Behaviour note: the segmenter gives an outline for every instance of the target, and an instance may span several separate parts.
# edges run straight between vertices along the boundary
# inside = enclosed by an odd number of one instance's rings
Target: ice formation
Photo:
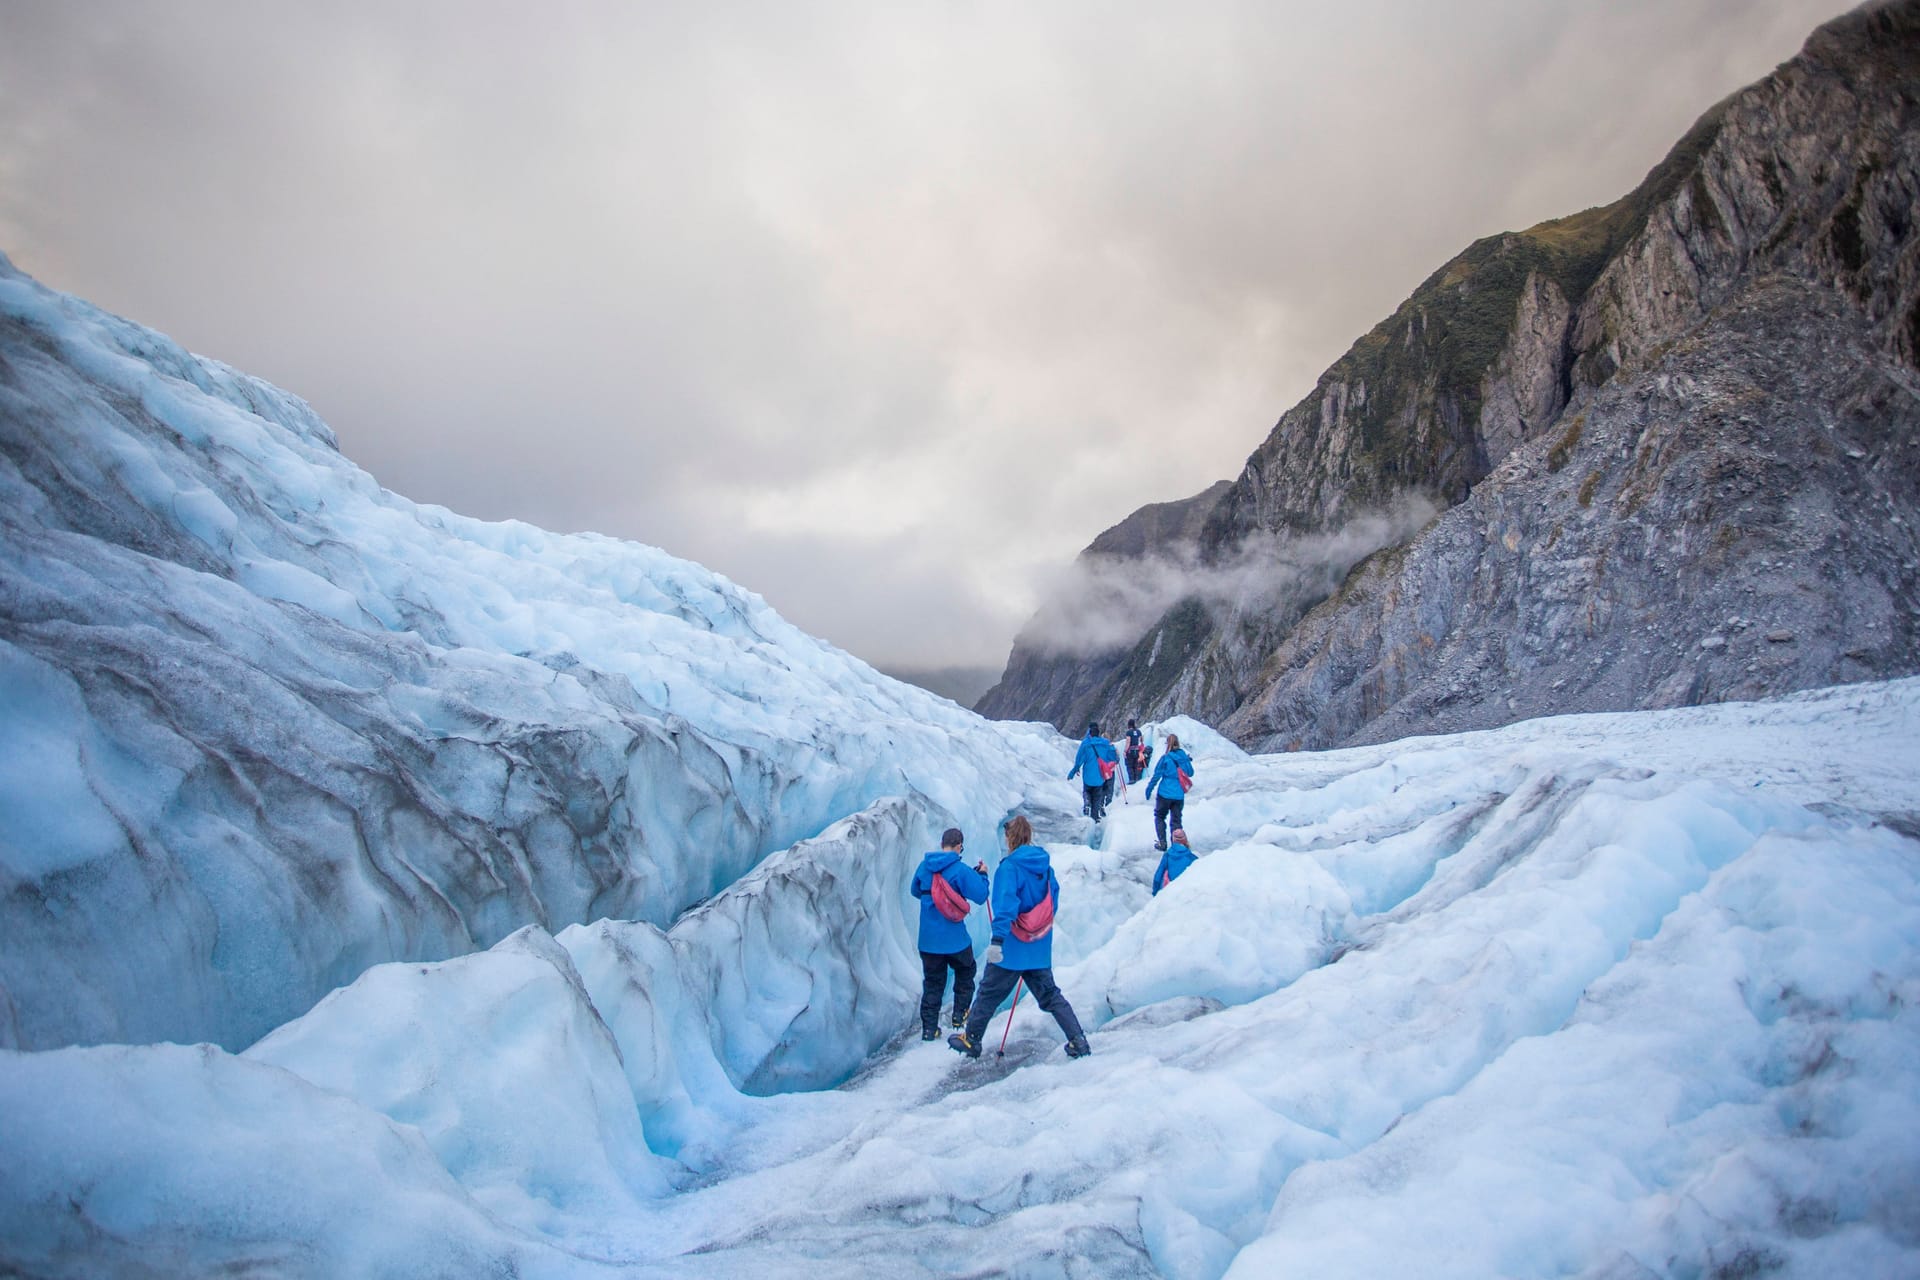
[[[757,597],[693,564],[631,542],[471,520],[387,493],[336,451],[329,429],[299,400],[27,279],[0,259],[0,766],[10,891],[0,907],[0,1046],[206,1038],[236,1050],[382,960],[447,958],[490,945],[530,922],[551,930],[604,916],[667,923],[782,848],[887,795],[922,796],[935,832],[949,820],[985,829],[1028,794],[1036,760],[1063,751],[1050,730],[996,728],[794,629]]]
[[[650,548],[469,521],[385,494],[342,459],[298,402],[8,273],[0,276],[0,575],[0,801],[6,808],[0,972],[9,1042],[0,1059],[0,1271],[37,1275],[153,1274],[647,1276],[1914,1275],[1920,1261],[1920,680],[1850,687],[1768,703],[1562,719],[1336,752],[1249,758],[1199,724],[1173,722],[1200,770],[1185,822],[1199,863],[1154,898],[1151,813],[1135,789],[1093,849],[1065,771],[1072,744],[1040,727],[992,724],[895,684],[783,623],[752,596]],[[1062,879],[1056,975],[1093,1034],[1091,1058],[1065,1060],[1054,1024],[1025,1003],[989,1024],[994,1053],[972,1063],[918,1039],[910,869],[941,823],[958,819],[990,861],[993,823],[1015,805],[1032,813]]]

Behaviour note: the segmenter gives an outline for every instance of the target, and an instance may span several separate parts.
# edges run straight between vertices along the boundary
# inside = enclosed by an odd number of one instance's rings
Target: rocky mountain
[[[1395,313],[1357,341],[1254,452],[1199,531],[1196,589],[1090,656],[1061,648],[1072,625],[1028,628],[983,711],[1073,723],[1087,716],[1190,714],[1221,723],[1243,744],[1272,748],[1333,745],[1566,711],[1654,707],[1751,696],[1919,670],[1914,427],[1920,416],[1920,2],[1867,4],[1817,30],[1794,60],[1708,111],[1636,190],[1612,205],[1477,242],[1431,275]],[[1205,589],[1219,567],[1234,566],[1235,593]]]
[[[1200,493],[1179,501],[1147,505],[1098,536],[1079,556],[1066,593],[1052,597],[1020,633],[1004,675],[974,706],[980,713],[1000,718],[1044,720],[1063,727],[1079,725],[1111,704],[1109,685],[1127,675],[1127,645],[1096,644],[1090,657],[1072,642],[1083,634],[1089,617],[1117,585],[1112,579],[1130,565],[1157,556],[1196,550],[1207,521],[1232,485],[1221,480]]]

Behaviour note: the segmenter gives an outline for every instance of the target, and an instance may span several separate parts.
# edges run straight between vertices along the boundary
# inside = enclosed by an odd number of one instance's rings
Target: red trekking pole
[[[1013,1017],[1016,1010],[1021,989],[1024,980],[1021,978],[1016,980],[1016,985],[1013,995],[1013,1000],[1003,1032],[1002,1044],[997,1051],[997,1057],[1004,1058],[1004,1052]]]

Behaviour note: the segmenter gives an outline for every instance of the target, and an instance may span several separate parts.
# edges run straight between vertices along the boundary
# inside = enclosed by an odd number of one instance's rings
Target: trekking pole
[[[1002,1044],[997,1051],[997,1057],[1003,1058],[1007,1040],[1014,1014],[1017,1010],[1018,1001],[1023,983],[1023,978],[1016,980],[1016,985],[1013,996],[1013,1000],[1003,1032]]]

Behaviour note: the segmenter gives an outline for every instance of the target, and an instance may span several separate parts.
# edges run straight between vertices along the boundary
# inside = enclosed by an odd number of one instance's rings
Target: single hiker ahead
[[[923,966],[923,993],[920,1011],[923,1041],[938,1038],[940,1010],[949,970],[953,973],[952,1027],[963,1027],[973,997],[976,967],[971,938],[964,922],[971,903],[986,903],[989,888],[983,861],[969,868],[962,860],[965,839],[959,828],[948,828],[942,836],[941,850],[925,854],[911,884],[911,893],[921,901],[918,944]]]

